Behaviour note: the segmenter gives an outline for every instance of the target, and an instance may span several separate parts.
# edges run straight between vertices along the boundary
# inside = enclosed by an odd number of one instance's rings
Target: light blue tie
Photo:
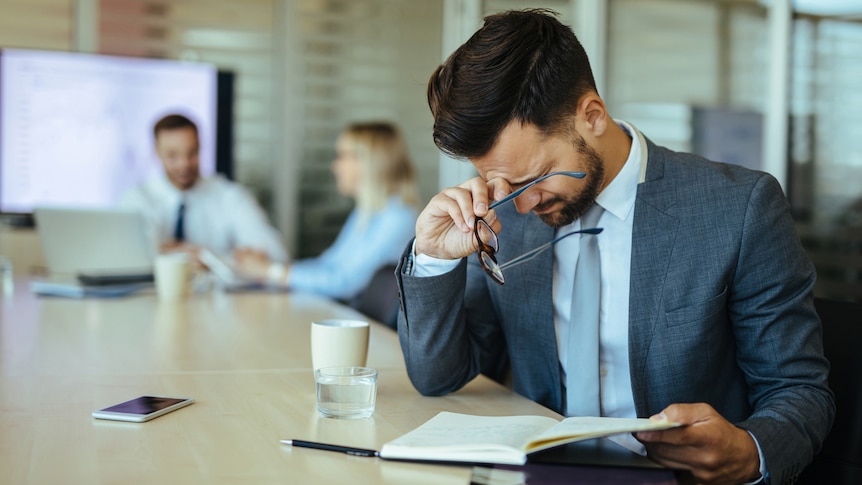
[[[600,261],[598,243],[596,235],[582,234],[580,238],[580,249],[575,271],[567,353],[566,383],[567,415],[588,416],[600,416],[599,335],[600,277]],[[597,202],[580,218],[582,229],[596,227],[603,210]]]

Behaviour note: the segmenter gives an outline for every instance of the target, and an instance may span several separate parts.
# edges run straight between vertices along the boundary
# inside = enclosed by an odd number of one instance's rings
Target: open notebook
[[[527,462],[528,455],[584,440],[640,431],[669,429],[681,425],[667,421],[655,421],[643,418],[585,417],[571,417],[560,420],[544,416],[481,416],[440,411],[435,417],[396,439],[384,444],[380,452],[380,457],[386,459],[428,461],[508,464],[521,465]]]

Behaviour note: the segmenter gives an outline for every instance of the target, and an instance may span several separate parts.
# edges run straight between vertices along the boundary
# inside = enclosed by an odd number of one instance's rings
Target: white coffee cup
[[[188,255],[184,253],[165,253],[157,256],[155,260],[155,280],[158,296],[161,301],[170,302],[175,302],[184,299],[189,293],[190,284],[191,262]]]
[[[312,322],[311,327],[311,344],[312,366],[315,370],[323,367],[346,366],[364,367],[366,363],[370,329],[368,321],[340,319],[330,319]]]

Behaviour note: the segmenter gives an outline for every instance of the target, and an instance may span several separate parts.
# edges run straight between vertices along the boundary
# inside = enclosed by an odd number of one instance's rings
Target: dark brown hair
[[[197,127],[195,123],[185,116],[177,114],[170,114],[160,119],[154,126],[153,131],[154,137],[158,137],[159,132],[167,130],[171,130],[183,128],[192,128],[197,136]]]
[[[427,94],[429,105],[435,119],[433,133],[434,143],[445,153],[456,158],[469,158],[484,155],[492,148],[501,130],[514,120],[535,125],[546,134],[563,132],[569,129],[568,119],[574,115],[578,100],[588,92],[597,90],[586,53],[570,28],[557,21],[555,12],[545,9],[528,9],[498,13],[485,18],[483,27],[453,53],[430,77]]]

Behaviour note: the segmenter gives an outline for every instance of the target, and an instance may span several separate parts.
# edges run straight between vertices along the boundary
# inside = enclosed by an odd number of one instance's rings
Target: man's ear
[[[578,110],[582,115],[585,130],[590,133],[595,137],[601,136],[607,128],[608,124],[608,113],[604,102],[597,94],[592,92],[583,96],[578,105]]]

